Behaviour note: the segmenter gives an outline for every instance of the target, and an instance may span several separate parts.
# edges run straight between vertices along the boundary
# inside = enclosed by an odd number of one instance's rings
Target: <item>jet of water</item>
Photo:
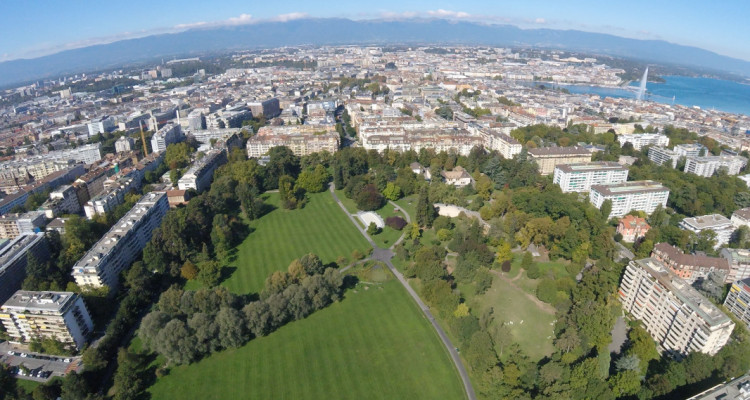
[[[647,67],[643,74],[637,94],[637,100],[643,100],[646,91],[646,87],[648,74],[648,67]]]

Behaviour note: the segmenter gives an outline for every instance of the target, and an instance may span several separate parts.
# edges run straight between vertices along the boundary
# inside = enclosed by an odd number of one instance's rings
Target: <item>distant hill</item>
[[[508,25],[488,25],[475,23],[417,19],[393,21],[375,20],[354,21],[347,19],[325,18],[321,19],[304,19],[285,22],[266,22],[257,24],[209,29],[197,29],[171,34],[163,34],[70,50],[38,58],[7,61],[0,64],[0,86],[65,74],[90,71],[121,66],[129,63],[152,60],[164,57],[195,55],[213,51],[276,47],[292,45],[383,44],[395,43],[408,44],[466,44],[552,48],[636,59],[657,63],[676,64],[732,73],[750,77],[750,62],[720,55],[703,49],[655,40],[641,40],[624,38],[612,35],[571,30],[523,29]]]

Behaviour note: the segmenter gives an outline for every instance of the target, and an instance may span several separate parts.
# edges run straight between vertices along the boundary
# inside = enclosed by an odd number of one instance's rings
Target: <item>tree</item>
[[[113,390],[115,393],[114,399],[119,400],[126,400],[137,399],[145,387],[145,384],[139,373],[141,360],[138,355],[130,352],[126,349],[120,348],[117,355],[117,369],[114,378]]]
[[[409,230],[409,238],[413,240],[418,239],[421,235],[421,230],[419,226],[416,223],[412,223],[408,225],[410,226]]]
[[[453,313],[454,317],[459,318],[466,317],[470,315],[468,305],[467,307],[466,303],[462,303],[457,306],[457,307]]]
[[[289,175],[284,175],[279,178],[278,184],[280,200],[283,208],[290,209],[300,208],[304,204],[302,200],[304,199],[304,189],[295,186],[295,181],[293,177]]]
[[[539,267],[536,263],[532,263],[526,270],[528,278],[533,279],[537,279],[542,276],[541,275],[541,271]]]
[[[371,184],[367,184],[362,187],[360,191],[354,194],[354,199],[359,209],[366,211],[371,211],[379,209],[385,204],[385,197],[380,193],[375,185]]]
[[[184,322],[178,319],[172,319],[160,330],[155,339],[156,350],[171,362],[178,364],[187,364],[195,360],[196,356],[196,343],[195,336],[191,334]]]
[[[188,280],[192,280],[196,278],[197,277],[199,272],[197,267],[191,262],[189,260],[185,262],[181,268],[181,276],[184,278]]]
[[[609,217],[612,211],[612,201],[608,199],[601,204],[600,211],[602,215],[605,219],[609,219]]]
[[[386,218],[385,223],[388,226],[396,230],[402,230],[407,224],[407,223],[403,218],[396,216],[393,216]]]
[[[371,222],[368,227],[367,230],[367,234],[370,235],[375,235],[379,233],[381,231],[374,222]]]
[[[199,270],[197,278],[203,285],[207,287],[211,287],[216,286],[220,282],[222,269],[221,264],[217,261],[213,260],[209,260],[204,262],[199,265]]]
[[[218,327],[218,338],[223,348],[234,348],[242,346],[249,339],[243,315],[236,309],[229,307],[222,307],[216,315],[216,323]]]
[[[525,251],[521,263],[521,268],[527,270],[528,270],[533,263],[533,257],[531,253],[527,251]]]
[[[85,400],[89,397],[90,390],[88,383],[83,376],[72,370],[63,381],[61,392],[61,400]]]
[[[437,216],[437,212],[434,206],[429,200],[428,195],[428,191],[426,187],[425,187],[420,190],[416,210],[416,221],[420,226],[431,227],[433,222]]]
[[[383,194],[388,200],[395,201],[401,198],[403,194],[401,188],[392,182],[388,182],[385,189],[383,190]]]
[[[313,169],[306,169],[301,172],[297,180],[297,185],[301,188],[310,193],[318,193],[324,191],[327,183],[330,179],[330,175],[323,165],[319,164]]]
[[[503,241],[498,248],[496,256],[496,263],[501,264],[505,262],[505,261],[509,261],[513,259],[512,249],[510,243]]]

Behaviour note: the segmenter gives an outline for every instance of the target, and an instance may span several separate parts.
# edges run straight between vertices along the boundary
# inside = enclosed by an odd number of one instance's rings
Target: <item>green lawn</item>
[[[398,239],[407,228],[406,227],[401,231],[396,230],[386,225],[379,234],[371,236],[377,245],[382,248],[390,248]],[[398,216],[405,219],[404,215],[400,212],[394,212],[397,208],[387,202],[386,205],[380,209],[376,211],[383,219],[384,221],[389,217],[394,216]]]
[[[508,324],[516,342],[532,359],[537,360],[552,353],[553,323],[555,316],[553,312],[540,309],[535,302],[526,297],[525,291],[514,286],[505,280],[496,276],[492,286],[485,294],[471,298],[470,306],[477,311],[475,315],[481,315],[488,307],[493,307],[496,319],[508,323],[512,322],[512,325]],[[530,281],[525,276],[516,280],[515,284],[519,286],[526,281]]]
[[[17,387],[25,389],[27,393],[31,393],[36,387],[40,385],[40,383],[39,382],[23,379],[16,379],[16,383]]]
[[[465,399],[461,381],[436,333],[397,281],[391,280],[379,285],[359,284],[356,289],[347,291],[345,299],[302,320],[291,323],[266,337],[253,340],[241,348],[218,353],[193,365],[176,367],[167,376],[160,378],[150,390],[153,399],[209,398],[214,399],[253,398],[264,399]]]
[[[406,212],[409,214],[412,219],[416,219],[416,204],[418,199],[417,195],[410,195],[412,196],[405,197],[395,202]]]
[[[334,262],[340,255],[350,259],[352,251],[356,249],[364,253],[369,249],[369,245],[336,203],[329,192],[308,195],[310,200],[303,209],[293,210],[277,209],[250,224],[254,230],[237,248],[237,259],[231,266],[237,268],[223,284],[236,293],[259,292],[262,288],[266,277],[271,273],[278,270],[285,270],[293,260],[311,252],[317,254],[324,263]],[[266,202],[279,207],[279,193],[269,193]]]

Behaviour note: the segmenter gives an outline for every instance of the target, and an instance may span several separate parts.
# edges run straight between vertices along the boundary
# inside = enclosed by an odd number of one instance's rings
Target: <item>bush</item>
[[[489,269],[483,267],[476,273],[475,277],[475,281],[477,292],[477,294],[483,294],[491,287],[493,280],[492,274]]]
[[[377,227],[377,225],[373,222],[371,222],[368,227],[367,230],[367,234],[370,235],[375,235],[379,233],[380,233],[381,229]]]
[[[453,232],[447,229],[441,229],[437,231],[437,238],[441,241],[446,241],[451,240],[453,236]]]
[[[402,230],[407,224],[406,220],[400,217],[396,216],[393,216],[386,218],[385,224],[390,227],[396,230]]]
[[[534,263],[530,265],[527,269],[527,276],[531,279],[538,279],[541,275],[541,270],[540,270],[538,265]]]
[[[509,261],[504,261],[501,266],[501,270],[504,272],[510,272],[511,268],[511,262]]]

